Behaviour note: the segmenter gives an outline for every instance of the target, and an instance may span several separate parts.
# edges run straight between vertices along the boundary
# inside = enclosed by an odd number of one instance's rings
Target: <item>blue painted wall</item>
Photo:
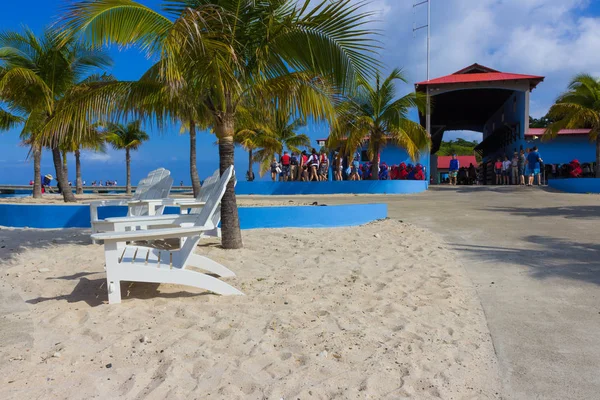
[[[570,193],[589,193],[600,194],[600,179],[594,178],[570,178],[566,179],[549,179],[548,184],[551,187],[555,189]]]
[[[313,195],[336,194],[405,194],[418,193],[427,190],[428,185],[426,181],[391,180],[379,181],[339,181],[317,182],[267,182],[263,181],[245,182],[239,181],[236,186],[236,194],[241,195]]]
[[[239,209],[241,229],[299,227],[335,227],[360,225],[387,217],[387,204],[357,204],[355,205],[316,206],[270,207],[248,207]],[[89,205],[44,205],[22,204],[0,204],[0,226],[39,228],[90,228],[90,223]],[[99,218],[126,216],[126,207],[111,206],[98,208]],[[177,208],[169,208],[165,211],[170,214],[179,212]]]
[[[574,159],[578,159],[580,163],[591,163],[595,162],[595,158],[596,152],[595,147],[595,143],[590,141],[588,136],[580,135],[575,136],[571,135],[567,136],[560,136],[548,141],[541,141],[540,139],[527,143],[525,147],[530,147],[537,146],[543,159],[546,164],[561,164],[568,163]]]

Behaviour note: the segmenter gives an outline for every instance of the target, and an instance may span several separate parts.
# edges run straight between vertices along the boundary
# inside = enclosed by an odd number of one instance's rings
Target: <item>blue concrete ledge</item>
[[[236,194],[241,195],[317,195],[340,194],[406,194],[419,193],[428,189],[427,181],[389,180],[384,181],[339,181],[317,182],[276,182],[268,181],[238,182],[236,188]]]
[[[596,178],[569,178],[565,179],[549,179],[548,184],[551,187],[555,189],[570,193],[591,193],[600,194],[600,179]]]
[[[266,207],[247,207],[239,209],[241,229],[274,228],[296,227],[313,228],[356,226],[387,217],[387,204],[357,204],[355,205],[316,206]],[[90,228],[90,213],[88,205],[48,205],[26,204],[0,204],[0,226],[22,228],[26,227],[31,228],[51,229],[62,228]],[[127,211],[126,207],[112,206],[98,208],[99,219],[114,217],[125,216]],[[175,214],[179,212],[178,208],[169,207],[164,212],[170,214]]]

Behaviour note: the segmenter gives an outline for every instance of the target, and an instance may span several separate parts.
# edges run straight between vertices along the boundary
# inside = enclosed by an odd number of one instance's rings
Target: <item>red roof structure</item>
[[[457,158],[461,167],[468,167],[471,163],[477,168],[478,164],[475,156],[457,156]],[[437,156],[437,165],[438,169],[449,169],[450,161],[452,158],[452,156]]]
[[[558,132],[558,135],[562,136],[563,135],[589,135],[591,131],[591,129],[563,129]],[[530,136],[543,136],[545,131],[545,128],[530,128],[528,133],[524,136],[532,137]]]
[[[418,90],[424,91],[426,86],[462,83],[490,82],[495,81],[505,81],[530,80],[530,89],[535,88],[538,84],[544,80],[544,76],[529,75],[501,72],[492,69],[476,63],[475,64],[449,75],[425,81],[420,82],[415,85]]]

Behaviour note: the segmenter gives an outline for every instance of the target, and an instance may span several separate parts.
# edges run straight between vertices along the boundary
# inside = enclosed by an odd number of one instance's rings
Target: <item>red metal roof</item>
[[[558,135],[589,135],[591,131],[591,129],[563,129],[558,132]],[[540,138],[543,134],[544,136],[545,128],[529,128],[529,133],[525,135],[527,136],[540,136]]]
[[[416,87],[432,85],[438,85],[458,83],[488,82],[497,81],[526,80],[532,81],[531,86],[532,89],[544,79],[544,76],[529,75],[510,73],[500,72],[478,64],[474,64],[454,73],[453,74],[417,83]]]
[[[472,163],[477,168],[478,164],[475,156],[457,156],[459,163],[460,167],[468,167]],[[450,164],[451,156],[437,156],[437,165],[438,169],[448,169]]]

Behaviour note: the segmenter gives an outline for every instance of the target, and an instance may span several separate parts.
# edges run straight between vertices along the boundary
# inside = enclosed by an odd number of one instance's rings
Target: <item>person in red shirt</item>
[[[281,169],[282,169],[281,173],[281,177],[284,181],[288,181],[290,176],[290,159],[291,159],[287,151],[284,151],[284,152],[280,159]]]

